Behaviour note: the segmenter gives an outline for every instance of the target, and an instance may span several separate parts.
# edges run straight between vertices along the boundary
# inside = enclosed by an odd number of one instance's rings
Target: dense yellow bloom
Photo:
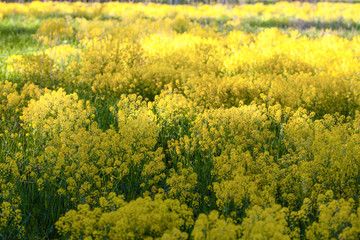
[[[226,220],[219,218],[219,213],[213,210],[208,216],[204,214],[200,214],[198,218],[195,223],[194,230],[192,231],[192,235],[194,240],[218,240],[222,239],[231,240],[240,239],[240,228],[231,222],[227,222]]]
[[[248,211],[248,216],[244,220],[242,224],[243,232],[242,239],[280,239],[286,240],[290,239],[290,231],[287,225],[286,218],[287,210],[278,205],[273,206],[268,208],[263,209],[259,206],[255,206]]]
[[[78,100],[77,94],[73,94],[67,95],[62,88],[57,91],[53,91],[42,96],[37,100],[31,100],[28,106],[24,111],[21,119],[27,124],[36,132],[46,133],[50,135],[62,132],[73,131],[86,124],[86,119],[89,117],[93,110],[89,102],[86,103],[82,100]]]
[[[359,210],[354,209],[354,201],[351,199],[347,201],[343,199],[333,200],[326,203],[320,204],[319,209],[320,214],[319,217],[319,221],[314,223],[309,227],[306,235],[308,239],[330,239],[334,238],[343,239],[357,239],[360,235],[359,228],[358,230],[359,222]]]
[[[74,32],[73,27],[68,24],[64,18],[59,18],[57,19],[49,19],[43,22],[40,26],[35,37],[39,40],[44,42],[42,43],[46,45],[51,44],[55,44],[64,41],[64,40],[73,36]]]
[[[272,5],[267,5],[260,3],[249,5],[243,5],[230,8],[222,5],[210,6],[211,5],[193,6],[171,6],[155,4],[141,5],[143,4],[128,4],[117,2],[106,3],[102,4],[94,3],[87,3],[75,2],[77,3],[39,2],[35,1],[27,6],[9,3],[1,3],[1,12],[4,16],[8,16],[16,14],[32,15],[42,17],[50,16],[55,14],[64,15],[72,15],[76,17],[96,18],[97,17],[121,17],[132,20],[141,17],[153,17],[157,19],[161,19],[167,17],[174,17],[178,15],[193,19],[204,18],[220,18],[224,16],[229,16],[234,18],[259,17],[268,20],[276,16],[285,23],[289,23],[285,20],[292,19],[300,19],[306,21],[314,21],[318,20],[329,21],[333,21],[342,18],[347,21],[351,20],[355,22],[359,20],[358,12],[360,7],[359,4],[339,3],[321,3],[314,5],[310,3],[304,3],[296,2],[292,3],[286,2],[278,2]]]
[[[71,60],[75,60],[78,56],[80,52],[79,50],[68,44],[63,44],[65,45],[59,45],[45,50],[45,54],[46,54],[55,62],[60,65],[64,65],[68,63]]]
[[[18,74],[28,80],[43,86],[47,86],[48,82],[52,82],[54,75],[53,68],[54,62],[47,54],[43,53],[44,54],[18,55],[13,55],[8,58],[6,62],[7,64],[7,71],[12,72]]]
[[[126,203],[122,203],[114,209],[110,210],[104,210],[100,208],[90,209],[88,205],[79,205],[77,211],[73,210],[69,211],[66,215],[59,220],[56,225],[62,235],[70,239],[77,239],[81,238],[98,239],[108,238],[113,239],[187,239],[187,234],[179,231],[193,226],[192,214],[186,205],[182,205],[176,200],[164,200],[158,199],[152,200],[149,198],[138,198],[137,200]]]
[[[190,166],[188,169],[184,168],[183,169],[180,163],[178,167],[179,169],[177,174],[174,169],[170,170],[170,175],[166,181],[170,188],[168,193],[171,198],[177,199],[181,202],[189,205],[194,207],[198,207],[198,202],[199,194],[193,193],[197,186],[197,174],[193,172],[193,170]]]

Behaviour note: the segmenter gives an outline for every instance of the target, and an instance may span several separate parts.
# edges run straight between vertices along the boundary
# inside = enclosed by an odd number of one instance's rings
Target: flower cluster
[[[77,211],[71,210],[57,222],[57,226],[61,233],[71,239],[87,238],[92,239],[102,239],[106,238],[115,239],[174,239],[188,239],[187,232],[182,232],[193,225],[192,213],[190,209],[185,205],[180,204],[179,201],[170,199],[162,200],[160,197],[153,201],[150,197],[142,198],[137,198],[136,200],[126,203],[118,199],[115,194],[109,194],[109,200],[101,197],[100,201],[101,207],[91,210],[88,205],[79,205]]]

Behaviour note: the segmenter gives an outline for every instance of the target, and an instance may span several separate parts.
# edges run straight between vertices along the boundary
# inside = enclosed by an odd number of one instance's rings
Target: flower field
[[[39,2],[20,4],[0,3],[0,239],[116,239],[211,240],[222,239],[360,239],[360,4],[281,2],[269,5],[259,4],[235,6],[215,5],[163,5],[159,4]]]

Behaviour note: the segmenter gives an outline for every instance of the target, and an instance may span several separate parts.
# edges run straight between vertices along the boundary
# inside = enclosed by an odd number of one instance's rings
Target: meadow
[[[160,4],[39,2],[20,4],[0,2],[0,239],[161,239],[165,240],[298,239],[360,239],[360,4],[280,2],[266,5],[260,3],[235,6],[215,5],[164,5]]]

